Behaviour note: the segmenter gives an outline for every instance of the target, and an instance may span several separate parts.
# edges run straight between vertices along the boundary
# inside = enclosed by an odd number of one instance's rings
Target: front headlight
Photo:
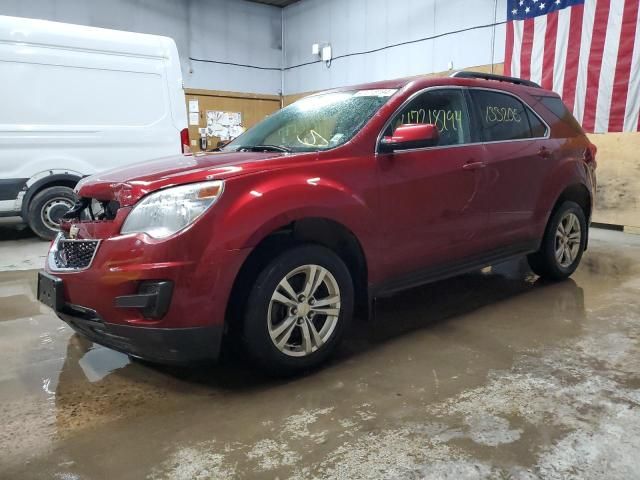
[[[145,233],[154,238],[159,239],[168,237],[187,227],[215,203],[222,193],[225,183],[221,181],[211,181],[168,188],[150,194],[137,204],[128,215],[121,229],[121,234],[136,233]]]

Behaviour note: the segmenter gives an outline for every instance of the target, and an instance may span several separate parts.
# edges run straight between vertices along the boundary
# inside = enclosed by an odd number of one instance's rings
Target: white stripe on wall
[[[640,10],[636,22],[636,29],[635,40],[630,73],[630,78],[627,95],[623,130],[627,132],[633,132],[637,131],[638,125],[638,120],[640,113]]]
[[[524,21],[521,20],[513,22],[514,38],[512,56],[512,76],[519,78],[521,70],[520,65],[520,60],[522,43],[523,37]]]
[[[563,90],[564,80],[566,69],[566,64],[571,11],[571,8],[565,8],[558,11],[558,20],[557,37],[555,49],[553,86],[553,90],[557,93],[561,95]]]
[[[610,0],[610,7],[603,53],[603,57],[599,80],[599,88],[596,109],[594,133],[605,133],[608,129],[613,88],[622,24],[622,17],[624,8],[625,0]]]
[[[581,44],[578,68],[576,86],[574,108],[574,116],[581,124],[583,120],[587,84],[587,78],[589,57],[591,50],[591,44],[595,15],[596,0],[586,0],[584,6],[583,21],[581,39]],[[599,0],[602,1],[610,1],[608,0]]]
[[[531,80],[536,83],[540,84],[542,79],[543,60],[546,28],[547,24],[547,15],[542,15],[534,18],[534,30],[531,60]]]

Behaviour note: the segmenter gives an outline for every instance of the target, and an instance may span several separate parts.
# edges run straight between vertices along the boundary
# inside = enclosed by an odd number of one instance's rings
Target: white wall
[[[239,0],[0,0],[0,15],[9,15],[50,20],[145,33],[158,34],[171,37],[176,41],[180,55],[185,86],[191,88],[238,91],[258,93],[277,94],[281,91],[281,75],[279,69],[282,63],[281,34],[281,9]],[[270,67],[276,70],[263,70],[210,63],[190,61],[189,57]]]
[[[291,94],[371,81],[401,77],[447,70],[449,62],[453,62],[454,69],[502,62],[504,55],[505,26],[482,28],[388,49],[373,53],[334,60],[329,69],[320,63],[294,68],[290,67],[315,60],[310,51],[313,43],[327,41],[332,44],[334,57],[357,52],[367,51],[422,38],[438,36],[449,32],[506,21],[506,0],[303,0],[284,9],[285,55],[284,89],[286,94]]]
[[[0,14],[37,18],[170,36],[175,39],[180,53],[185,87],[273,94],[280,93],[283,82],[285,95],[333,87],[447,70],[449,61],[457,68],[503,62],[505,26],[501,25],[446,35],[450,32],[505,21],[507,0],[303,0],[284,9],[238,0],[0,0]],[[390,45],[440,35],[444,35],[433,39],[382,50],[378,52],[336,59],[329,70],[321,63],[294,68],[298,64],[312,61],[311,44],[324,41],[331,42],[336,56],[380,48]],[[260,69],[193,61],[188,57],[264,67]],[[283,65],[281,42],[283,27],[285,40],[284,74],[279,70]],[[492,39],[495,33],[494,51],[492,59]]]
[[[190,77],[190,86],[194,88],[209,88],[221,90],[258,93],[279,94],[281,90],[282,42],[282,13],[280,8],[237,0],[190,0],[190,57],[197,59],[213,59],[218,61],[262,67],[270,70],[232,66],[205,62],[191,61],[193,73]]]

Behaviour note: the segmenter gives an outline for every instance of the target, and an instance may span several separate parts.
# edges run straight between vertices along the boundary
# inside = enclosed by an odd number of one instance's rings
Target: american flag
[[[504,74],[531,80],[557,92],[587,132],[603,132],[640,131],[640,33],[639,0],[507,0],[507,25]]]

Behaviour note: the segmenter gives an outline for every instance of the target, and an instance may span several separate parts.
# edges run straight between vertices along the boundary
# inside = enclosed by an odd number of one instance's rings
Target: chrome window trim
[[[375,155],[384,154],[384,152],[380,152],[379,149],[383,135],[385,131],[399,112],[418,96],[429,91],[446,89],[453,90],[457,89],[465,91],[476,90],[482,90],[511,96],[517,99],[539,119],[546,128],[544,136],[509,140],[501,140],[472,142],[461,144],[425,147],[395,151],[394,154],[400,154],[406,152],[412,152],[428,150],[436,150],[444,148],[452,148],[483,144],[493,144],[539,140],[546,140],[550,138],[551,130],[549,125],[529,104],[516,94],[498,89],[486,87],[469,87],[457,85],[442,85],[440,86],[433,86],[424,88],[414,93],[399,106],[387,120],[377,137],[375,149]]]
[[[84,271],[90,268],[100,246],[101,240],[97,239],[67,239],[61,231],[55,239],[49,251],[47,261],[50,270],[56,272],[77,272]],[[63,268],[57,267],[54,260],[55,254],[58,250],[60,241],[81,243],[92,242],[97,242],[97,243],[91,258],[87,266],[83,268]]]

